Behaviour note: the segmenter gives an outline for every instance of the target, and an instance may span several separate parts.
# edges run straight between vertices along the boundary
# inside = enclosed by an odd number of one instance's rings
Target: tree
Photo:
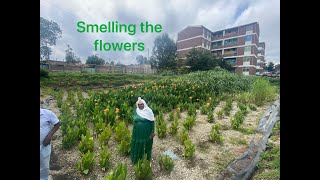
[[[123,64],[119,61],[115,64],[118,66],[122,66]]]
[[[72,64],[80,62],[80,58],[76,56],[69,44],[67,46],[66,54],[65,58],[67,63],[72,63]]]
[[[153,61],[157,61],[152,63],[157,66],[155,67],[159,69],[165,68],[169,68],[172,69],[176,67],[176,63],[175,59],[176,55],[176,50],[177,50],[175,42],[174,43],[173,39],[170,39],[167,33],[166,33],[156,37],[154,41],[154,46],[152,52],[152,54],[154,57]]]
[[[59,26],[56,22],[47,20],[41,17],[40,18],[40,59],[43,60],[49,60],[49,56],[50,56],[52,52],[50,47],[48,46],[56,45],[56,40],[62,37],[62,32]]]
[[[199,70],[201,71],[208,70],[212,69],[218,65],[218,59],[207,50],[198,50],[194,48],[193,48],[186,57],[186,65],[189,66],[191,71],[195,71]]]
[[[218,63],[220,67],[220,68],[225,69],[231,72],[235,72],[234,71],[236,67],[234,67],[227,62],[222,58],[219,60],[218,59]]]
[[[267,69],[269,72],[274,71],[274,63],[273,62],[269,62],[267,66]]]
[[[90,64],[101,65],[105,64],[105,60],[102,58],[98,57],[98,55],[92,55],[88,57],[86,61],[86,64]]]
[[[139,65],[145,64],[149,64],[148,59],[147,61],[147,57],[145,57],[142,55],[138,55],[136,58],[137,61]]]
[[[275,71],[280,71],[280,63],[276,65],[275,66]]]
[[[50,47],[46,46],[41,46],[40,49],[40,60],[49,60],[50,59],[49,56],[51,55],[52,51]]]
[[[155,57],[156,56],[151,56],[149,61],[149,65],[150,64],[152,69],[157,69],[158,67],[158,62]]]
[[[267,63],[265,62],[264,61],[263,66],[264,71],[267,71]]]
[[[114,61],[111,61],[110,64],[113,65],[115,64]]]

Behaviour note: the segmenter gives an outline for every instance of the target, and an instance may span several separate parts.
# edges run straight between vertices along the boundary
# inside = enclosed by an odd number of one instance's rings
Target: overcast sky
[[[140,23],[147,21],[153,24],[162,24],[162,33],[167,32],[170,37],[176,41],[178,32],[188,25],[203,25],[212,31],[216,31],[235,26],[258,22],[260,27],[260,35],[259,40],[266,43],[265,57],[267,62],[272,61],[277,64],[280,60],[280,0],[176,0],[108,0],[40,0],[40,17],[57,22],[62,31],[62,38],[57,40],[56,46],[52,46],[52,54],[49,59],[62,60],[65,58],[65,52],[68,43],[72,47],[76,55],[84,62],[88,56],[96,54],[108,61],[111,60],[125,64],[136,64],[136,56],[140,54],[147,57],[151,55],[154,40],[160,33],[141,33],[138,29]],[[122,24],[137,24],[137,33],[133,36],[123,33],[81,33],[77,32],[77,22],[83,21],[89,24],[106,24],[110,21],[117,21]],[[144,51],[107,51],[94,51],[94,42],[96,39],[112,43],[131,42],[143,42],[145,49]]]

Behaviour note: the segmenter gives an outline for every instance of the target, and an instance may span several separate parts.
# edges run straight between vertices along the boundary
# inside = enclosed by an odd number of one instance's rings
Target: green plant
[[[190,139],[188,139],[184,141],[184,145],[185,147],[183,156],[188,159],[190,159],[194,157],[195,147],[194,143],[193,145]]]
[[[176,111],[176,116],[179,120],[181,117],[181,110],[179,106]]]
[[[176,135],[179,127],[177,126],[179,125],[178,120],[176,117],[173,122],[172,122],[170,127],[169,132],[171,135]]]
[[[126,131],[123,135],[123,137],[118,146],[118,150],[120,154],[126,156],[130,154],[130,150],[131,138],[130,132],[131,131],[127,130]]]
[[[156,123],[156,128],[157,134],[159,138],[164,138],[166,136],[167,130],[167,126],[164,120],[163,121],[163,117],[160,116],[157,120]]]
[[[122,135],[126,134],[127,130],[125,123],[122,121],[123,122],[119,122],[115,123],[115,139],[118,143],[122,140],[124,136]]]
[[[108,143],[112,134],[110,123],[105,127],[104,126],[103,132],[102,130],[101,134],[98,135],[99,141],[99,142],[101,146],[108,145]]]
[[[127,178],[127,165],[123,165],[121,161],[114,169],[114,170],[110,172],[108,176],[107,175],[106,180],[126,180]]]
[[[82,173],[87,174],[88,174],[88,173],[94,162],[94,153],[92,153],[89,151],[88,151],[84,154],[82,154],[82,157],[81,162],[80,160],[77,164],[78,171],[79,169]]]
[[[213,111],[209,111],[207,115],[208,121],[209,123],[213,123],[214,121],[214,116]]]
[[[66,134],[63,135],[62,140],[62,148],[64,149],[68,149],[72,147],[77,141],[79,132],[79,130],[80,129],[76,128],[67,127]]]
[[[81,136],[81,140],[79,144],[78,149],[79,149],[81,153],[86,153],[88,151],[93,151],[94,145],[93,137],[91,137],[89,128],[86,133],[86,136],[82,135]]]
[[[204,115],[208,113],[208,109],[206,105],[203,105],[200,110],[200,112],[203,116]]]
[[[183,129],[180,133],[178,137],[181,144],[184,144],[185,140],[190,139],[189,136],[188,131],[185,129]]]
[[[78,140],[81,140],[81,135],[86,133],[88,129],[87,124],[86,126],[86,121],[81,119],[77,121],[77,126],[79,127]]]
[[[221,129],[219,124],[214,124],[212,127],[211,131],[209,135],[209,138],[212,142],[217,143],[221,143],[223,140],[222,133],[221,135],[220,129]]]
[[[174,120],[174,111],[171,111],[169,114],[169,119],[167,120],[172,121]]]
[[[247,106],[246,105],[242,103],[238,103],[238,108],[239,106],[240,111],[246,112],[247,110]]]
[[[99,157],[100,157],[99,164],[103,171],[109,170],[108,169],[110,166],[110,152],[108,150],[107,146],[102,146],[102,148],[100,152]]]
[[[249,109],[253,111],[256,111],[257,110],[256,106],[252,105],[254,104],[249,104]]]
[[[223,118],[223,115],[224,113],[222,109],[218,111],[217,114],[218,118],[221,119]]]
[[[105,129],[106,125],[102,118],[99,118],[98,123],[95,124],[95,129],[97,134],[99,134]]]
[[[243,112],[239,111],[237,112],[236,112],[234,116],[231,120],[231,127],[234,129],[239,129],[240,126],[244,120],[244,117]]]
[[[185,122],[184,120],[183,125],[187,130],[191,130],[194,125],[196,117],[194,115],[192,116],[187,116]]]
[[[271,86],[269,81],[264,79],[257,79],[253,84],[251,91],[252,96],[254,103],[258,106],[260,106],[265,102],[272,100],[275,96],[276,92],[276,88],[273,86]]]
[[[147,156],[145,154],[142,159],[140,159],[134,167],[135,177],[136,180],[148,180],[152,179],[152,169],[150,163],[150,162],[151,161],[147,160]]]
[[[173,170],[174,166],[174,162],[170,157],[170,156],[166,154],[167,155],[160,155],[158,159],[158,162],[161,170],[163,170],[171,172]]]
[[[43,69],[40,68],[40,78],[49,78],[49,72],[47,70]]]
[[[197,114],[195,105],[191,104],[192,105],[189,105],[187,112],[188,115],[191,116],[196,115]]]
[[[232,100],[231,99],[227,99],[225,107],[223,108],[224,112],[225,115],[228,116],[230,115],[230,111],[232,110]]]

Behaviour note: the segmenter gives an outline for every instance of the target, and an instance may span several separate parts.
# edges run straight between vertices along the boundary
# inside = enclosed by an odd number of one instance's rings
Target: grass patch
[[[231,137],[229,140],[230,143],[234,145],[247,145],[248,144],[246,140],[244,139],[239,138],[241,137],[234,138],[236,137]]]
[[[258,174],[254,177],[257,180],[279,180],[280,178],[280,170],[268,170],[264,172],[262,172]]]
[[[271,85],[269,81],[262,79],[257,79],[253,84],[251,91],[251,95],[254,103],[258,106],[260,106],[264,104],[266,102],[272,101],[274,98],[277,92],[277,91],[276,87]]]
[[[236,158],[234,154],[233,154],[229,151],[222,151],[222,152],[215,156],[214,159],[216,160],[215,163],[216,161],[215,167],[216,167],[218,172],[220,173],[221,172],[225,169],[228,164]]]
[[[198,145],[197,145],[200,152],[207,153],[209,148],[209,144],[205,142],[199,142]]]
[[[260,160],[258,165],[258,169],[253,179],[259,180],[268,179],[273,180],[280,179],[280,144],[272,143],[274,142],[269,141],[266,146],[266,151],[261,154]],[[281,121],[277,122],[273,128],[273,131],[271,136],[270,139],[277,138],[279,137],[280,133],[280,122]]]
[[[257,130],[253,127],[246,128],[240,127],[236,130],[244,134],[250,135],[248,134],[254,134],[256,131]]]
[[[171,78],[152,74],[135,74],[103,73],[98,73],[90,74],[92,73],[69,72],[49,72],[49,78],[40,78],[40,87],[55,87],[66,88],[70,89],[71,88],[76,89],[80,87],[83,88],[108,88],[130,84],[136,84],[151,81],[155,79],[166,79]]]

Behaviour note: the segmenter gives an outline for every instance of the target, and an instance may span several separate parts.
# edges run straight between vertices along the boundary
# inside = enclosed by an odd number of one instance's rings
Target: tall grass
[[[262,79],[257,79],[253,84],[252,88],[250,92],[252,97],[253,102],[258,106],[260,106],[265,102],[267,102],[273,100],[277,91],[277,89],[273,86],[270,85],[269,81]]]

